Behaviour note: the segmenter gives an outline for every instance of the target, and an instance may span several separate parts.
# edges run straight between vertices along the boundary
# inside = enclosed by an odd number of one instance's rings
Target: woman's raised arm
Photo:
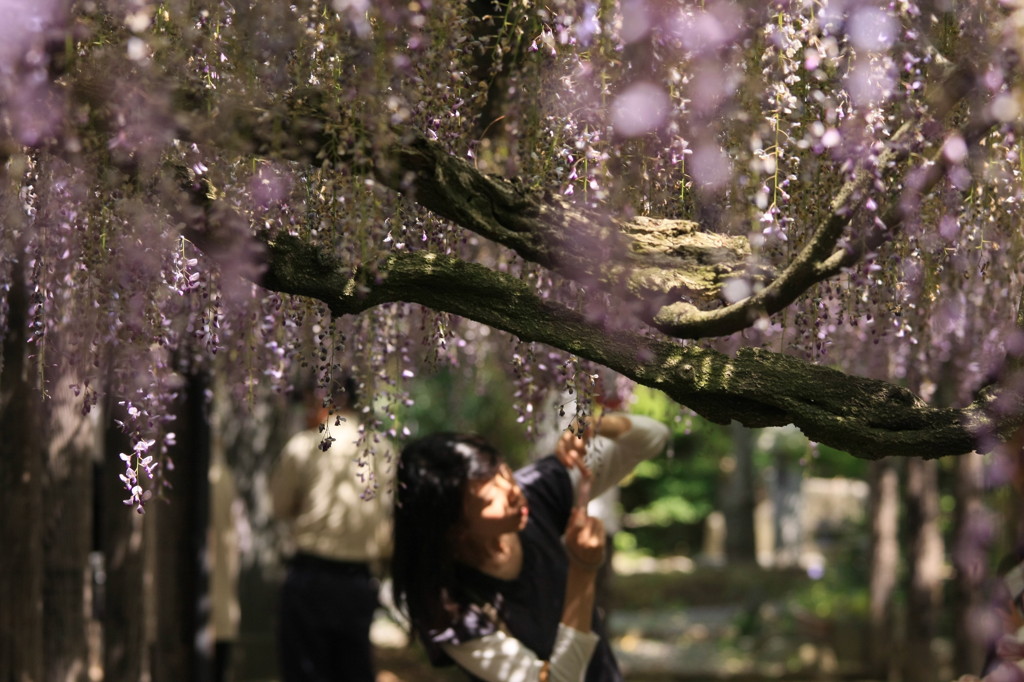
[[[581,456],[584,470],[570,467],[569,471],[574,489],[581,491],[580,481],[588,482],[584,485],[589,500],[596,497],[618,483],[629,474],[640,462],[658,455],[666,448],[671,432],[663,423],[645,416],[620,413],[610,413],[602,416],[588,431],[596,430],[596,434],[588,438],[589,433],[582,439],[573,438],[570,434],[559,441],[559,448],[579,453],[585,446],[586,454]],[[566,463],[561,454],[556,452],[561,460]]]

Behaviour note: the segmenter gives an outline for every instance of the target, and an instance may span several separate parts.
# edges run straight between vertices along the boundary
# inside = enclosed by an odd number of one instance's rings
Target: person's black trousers
[[[283,682],[374,682],[375,676],[372,648],[369,635],[374,612],[378,604],[378,584],[366,564],[335,561],[298,553],[290,562],[286,578],[281,590],[278,628],[279,656]]]

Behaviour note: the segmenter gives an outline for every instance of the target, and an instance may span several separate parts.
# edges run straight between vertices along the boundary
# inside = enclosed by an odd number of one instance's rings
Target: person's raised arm
[[[561,623],[580,632],[590,632],[592,627],[596,575],[604,560],[606,536],[602,522],[597,518],[587,516],[585,507],[579,506],[573,508],[564,538],[564,542],[569,561],[568,575]]]
[[[670,431],[663,423],[645,416],[620,413],[607,413],[580,431],[575,423],[562,434],[556,446],[556,456],[569,470],[574,488],[579,492],[580,504],[584,504],[620,482],[642,461],[654,457],[663,451],[668,442]]]

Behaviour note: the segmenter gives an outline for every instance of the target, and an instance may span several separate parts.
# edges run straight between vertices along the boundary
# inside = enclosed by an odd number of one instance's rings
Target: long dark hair
[[[496,473],[502,461],[496,450],[477,435],[441,432],[413,441],[403,449],[398,466],[394,521],[394,540],[391,570],[394,597],[397,605],[405,610],[415,629],[426,632],[447,628],[458,615],[462,605],[455,584],[452,533],[462,520],[464,492],[469,481],[487,480]]]

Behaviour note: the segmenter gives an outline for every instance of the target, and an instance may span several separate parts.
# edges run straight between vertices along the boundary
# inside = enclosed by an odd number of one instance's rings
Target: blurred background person
[[[355,383],[351,378],[343,380],[329,399],[311,403],[307,427],[287,442],[273,471],[270,483],[274,514],[288,525],[292,553],[287,560],[287,572],[280,594],[278,633],[279,655],[283,682],[373,682],[376,674],[369,632],[379,600],[379,576],[390,553],[391,484],[385,473],[390,465],[390,447],[382,441],[369,450],[356,413]]]

